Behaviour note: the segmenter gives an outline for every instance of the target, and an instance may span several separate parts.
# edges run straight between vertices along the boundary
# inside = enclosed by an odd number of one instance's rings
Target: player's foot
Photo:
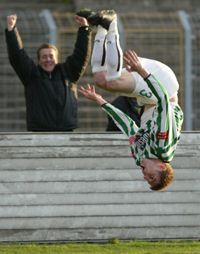
[[[115,11],[113,10],[101,10],[96,13],[89,15],[87,19],[89,23],[93,26],[101,25],[104,28],[108,30],[111,23],[117,16]]]
[[[76,13],[76,15],[86,18],[87,20],[89,16],[92,15],[96,15],[96,12],[92,11],[91,9],[85,8],[80,10]]]

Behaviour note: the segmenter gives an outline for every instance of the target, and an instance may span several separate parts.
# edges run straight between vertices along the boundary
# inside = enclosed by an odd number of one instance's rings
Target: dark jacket
[[[11,64],[24,86],[26,105],[26,113],[27,127],[28,131],[67,131],[72,130],[78,127],[77,120],[77,109],[76,84],[78,80],[84,72],[89,60],[91,51],[91,30],[87,27],[80,27],[77,35],[77,39],[73,53],[67,57],[65,62],[57,64],[52,72],[48,73],[39,66],[34,63],[32,59],[29,58],[25,51],[19,34],[17,28],[11,31],[6,30],[6,40],[9,58]]]

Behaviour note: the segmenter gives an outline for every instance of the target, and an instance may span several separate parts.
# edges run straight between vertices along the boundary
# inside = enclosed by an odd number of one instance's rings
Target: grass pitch
[[[156,242],[136,241],[129,241],[127,242],[116,240],[109,243],[103,243],[99,244],[95,243],[76,243],[54,244],[0,244],[0,254],[200,254],[200,241],[160,241]]]

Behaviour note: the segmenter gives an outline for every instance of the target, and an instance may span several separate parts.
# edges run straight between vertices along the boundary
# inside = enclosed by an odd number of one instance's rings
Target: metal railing
[[[123,29],[125,37],[125,49],[132,48],[140,55],[147,58],[152,58],[163,62],[170,66],[174,71],[180,83],[179,97],[179,101],[185,112],[185,80],[187,76],[185,76],[185,63],[186,59],[185,48],[185,33],[183,25],[177,12],[162,13],[158,12],[141,13],[120,13],[120,19],[123,25]],[[49,13],[57,31],[51,29],[47,20],[47,16],[43,12],[33,11],[22,11],[18,13],[18,26],[24,42],[25,47],[30,56],[36,59],[36,49],[41,43],[52,40],[53,36],[61,53],[61,62],[68,55],[72,53],[76,37],[78,27],[74,24],[74,13],[56,11]],[[21,83],[10,66],[7,56],[5,40],[0,40],[0,74],[1,80],[0,99],[0,116],[1,122],[0,127],[0,131],[22,131],[26,129],[25,124],[25,108],[23,87]],[[193,95],[192,93],[193,102],[192,113],[193,129],[196,130],[200,128],[200,109],[198,95],[200,92],[198,85],[200,59],[199,54],[199,31],[200,21],[198,17],[198,12],[190,16],[189,22],[191,22],[192,34],[192,55],[192,65],[191,69],[192,73]],[[79,99],[79,123],[80,127],[77,131],[104,131],[107,123],[107,118],[105,114],[93,104],[80,96]],[[90,64],[84,75],[78,83],[81,85],[87,82],[93,82]],[[0,14],[0,25],[1,29],[0,34],[4,38],[5,21],[7,13],[5,12]],[[114,99],[117,95],[101,91],[104,97],[110,101]]]

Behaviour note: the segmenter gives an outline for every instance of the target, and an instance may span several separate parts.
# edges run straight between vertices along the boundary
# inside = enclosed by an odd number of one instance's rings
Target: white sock
[[[106,66],[106,54],[107,48],[106,50],[107,45],[106,44],[106,40],[107,30],[100,26],[98,26],[97,28],[97,32],[94,41],[93,49],[91,59],[92,72],[106,71],[107,67]]]
[[[106,57],[107,69],[107,73],[106,78],[108,81],[118,79],[121,75],[123,60],[123,54],[122,50],[120,46],[118,29],[117,24],[117,19],[114,19],[110,25],[107,35],[107,52]]]

